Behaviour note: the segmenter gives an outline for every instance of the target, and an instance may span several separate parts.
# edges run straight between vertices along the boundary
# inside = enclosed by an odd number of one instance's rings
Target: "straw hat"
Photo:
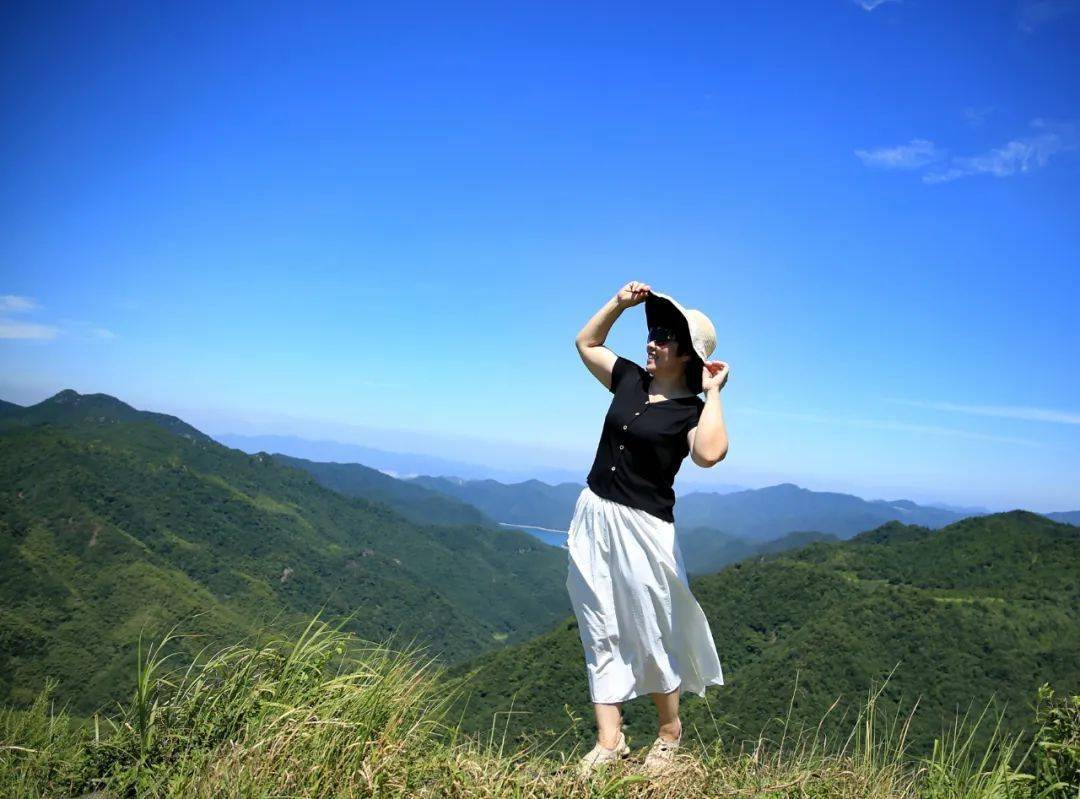
[[[683,340],[690,343],[695,354],[703,362],[708,360],[716,347],[716,334],[715,327],[705,314],[698,310],[685,308],[669,295],[651,290],[645,301],[646,325],[650,329],[658,325],[671,327],[684,336]]]

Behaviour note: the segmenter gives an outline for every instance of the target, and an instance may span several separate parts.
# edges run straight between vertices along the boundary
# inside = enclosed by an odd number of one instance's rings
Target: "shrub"
[[[1044,683],[1039,689],[1035,720],[1038,729],[1033,750],[1035,785],[1035,795],[1041,799],[1080,799],[1080,694],[1057,697],[1049,685]]]

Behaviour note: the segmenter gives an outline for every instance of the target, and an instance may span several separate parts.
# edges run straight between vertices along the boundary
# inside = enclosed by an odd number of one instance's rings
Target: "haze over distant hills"
[[[1048,517],[1057,521],[1076,525],[1080,525],[1080,510],[1072,511],[1056,512],[1044,514]]]
[[[785,546],[780,541],[806,541],[833,537],[843,539],[891,520],[937,528],[967,517],[988,514],[985,508],[938,503],[920,504],[904,499],[868,500],[847,493],[809,490],[788,482],[755,490],[729,485],[719,490],[680,492],[675,519],[690,572],[707,573],[731,562],[734,557]],[[335,469],[342,478],[345,463],[361,463],[368,469],[394,473],[401,483],[411,483],[478,509],[484,517],[498,522],[565,530],[569,525],[574,503],[584,483],[579,475],[559,470],[529,469],[530,479],[506,481],[491,474],[504,472],[476,465],[327,441],[315,442],[288,436],[221,436],[217,438],[249,451],[258,444],[268,451],[304,458],[311,463],[330,460],[341,464],[322,464],[320,473],[308,468],[325,485],[340,490],[329,478]],[[1062,511],[1044,515],[1068,523],[1080,522],[1080,511]],[[376,478],[369,475],[350,489],[363,497],[373,487],[367,484]],[[397,506],[402,513],[419,512],[418,507],[405,502]],[[426,465],[434,468],[415,475]]]
[[[253,454],[260,451],[281,454],[317,462],[338,463],[359,463],[395,477],[406,477],[429,474],[452,475],[469,479],[498,479],[504,481],[519,481],[530,478],[539,478],[556,482],[579,479],[580,475],[573,470],[544,467],[530,467],[520,470],[512,470],[459,460],[451,460],[422,453],[398,452],[355,444],[324,440],[309,440],[293,436],[271,435],[247,435],[224,433],[212,436],[220,443]]]
[[[506,515],[543,515],[546,507],[561,507],[568,501],[572,503],[580,490],[576,485],[549,486],[537,480],[508,486],[494,481],[463,481],[451,478],[419,478],[415,480],[400,480],[360,464],[322,463],[275,454],[271,458],[277,462],[307,471],[322,485],[345,495],[383,503],[393,508],[406,518],[420,524],[450,524],[471,523],[495,525],[494,521],[475,507],[443,491],[448,483],[456,487],[467,486],[473,500]],[[714,528],[679,526],[676,532],[689,574],[711,573],[741,558],[780,551],[820,540],[835,540],[835,536],[818,532],[795,532],[764,542],[754,542],[728,534]],[[548,544],[565,546],[565,535],[552,528],[521,524],[521,528]],[[498,523],[512,528],[511,523]]]
[[[968,516],[938,507],[921,506],[906,500],[866,500],[842,493],[809,491],[790,483],[767,488],[722,494],[692,492],[679,498],[676,512],[677,534],[689,574],[709,574],[741,558],[789,549],[814,541],[843,539],[889,521],[901,521],[935,529]],[[295,459],[285,459],[311,472],[322,484],[348,494],[387,501],[404,514],[428,514],[427,519],[450,520],[460,507],[479,509],[484,517],[501,523],[565,530],[571,519],[573,507],[582,486],[576,482],[551,485],[537,479],[508,484],[490,479],[479,480],[426,476],[396,480],[359,464],[323,464]],[[432,498],[439,496],[461,504],[447,506]],[[424,493],[411,496],[403,487]],[[1070,513],[1055,514],[1067,522]]]
[[[546,493],[565,484],[582,486],[587,469],[575,470],[538,466],[512,471],[476,463],[440,458],[420,453],[405,453],[347,443],[277,435],[243,435],[226,433],[214,435],[215,440],[250,453],[265,451],[322,463],[358,463],[404,480],[441,478],[456,483],[498,482],[505,485],[520,484],[526,493]],[[826,531],[836,535],[850,534],[890,519],[938,526],[963,517],[988,513],[987,508],[943,503],[913,503],[908,500],[868,500],[841,492],[817,492],[786,483],[780,485],[808,492],[800,497],[787,496],[784,501],[797,514],[831,505],[848,520],[837,522],[826,512]],[[551,493],[555,502],[546,511],[512,498],[497,500],[493,491],[475,486],[447,491],[449,486],[429,486],[474,504],[497,521],[562,529],[567,527],[574,500],[568,501],[561,488]],[[775,485],[756,490],[735,484],[707,484],[682,471],[677,479],[676,490],[679,497],[679,523],[694,526],[716,526],[715,516],[722,503],[711,509],[711,500],[698,498],[685,504],[681,499],[697,494],[709,497],[746,492],[746,496],[733,503],[742,507],[753,503],[752,492],[776,489]],[[776,538],[769,526],[753,531],[753,512],[746,507],[741,524],[748,528],[742,535],[757,540]],[[473,491],[488,495],[490,503],[472,502],[465,495]],[[801,529],[809,517],[803,517],[790,529],[784,529],[779,535]],[[774,496],[760,494],[756,499],[767,505]],[[535,481],[548,485],[544,490],[534,485]],[[864,507],[866,503],[879,509]]]
[[[531,463],[519,469],[497,468],[488,464],[441,458],[424,453],[391,451],[386,449],[328,440],[311,440],[295,436],[281,435],[246,435],[230,433],[213,434],[214,439],[226,445],[253,454],[261,451],[282,454],[317,462],[360,463],[399,478],[406,478],[424,475],[443,476],[474,480],[493,479],[502,482],[520,482],[535,479],[554,484],[569,482],[583,483],[589,465],[584,463],[580,469],[555,468]],[[722,493],[730,491],[744,490],[746,486],[724,483],[705,483],[681,473],[676,484],[676,491],[705,489]]]
[[[811,530],[828,533],[845,538],[892,520],[936,528],[958,520],[966,515],[938,508],[921,506],[907,500],[867,500],[844,493],[811,491],[791,483],[783,483],[776,486],[721,495],[696,492],[678,498],[678,521],[684,524],[717,526],[734,535],[753,541],[771,540],[791,532]]]
[[[679,498],[676,513],[678,538],[689,574],[709,574],[741,558],[783,551],[815,541],[843,539],[892,520],[935,528],[975,515],[901,500],[865,500],[848,494],[810,491],[789,483],[765,488],[724,494],[692,492]],[[560,530],[567,529],[581,484],[571,482],[552,485],[536,479],[507,484],[491,479],[469,480],[458,477],[430,476],[396,479],[361,464],[318,463],[275,454],[276,458],[308,471],[325,486],[347,494],[387,502],[404,515],[418,521],[458,521],[465,512],[504,524]],[[1053,514],[1057,520],[1068,522],[1073,513]]]
[[[776,539],[795,532],[814,531],[844,538],[891,520],[897,520],[936,528],[963,518],[962,514],[938,508],[921,506],[907,500],[869,501],[847,494],[811,491],[789,483],[725,494],[693,492],[678,497],[675,512],[676,528],[704,527],[719,530],[730,536],[758,543]],[[566,529],[571,519],[575,501],[583,486],[579,483],[564,483],[552,486],[536,479],[507,485],[494,480],[465,480],[457,478],[422,476],[406,480],[467,502],[497,521]]]

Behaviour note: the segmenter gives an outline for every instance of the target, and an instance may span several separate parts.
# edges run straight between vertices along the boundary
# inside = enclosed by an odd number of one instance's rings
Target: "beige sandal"
[[[674,764],[676,755],[681,743],[681,734],[678,739],[671,741],[658,736],[650,747],[643,764],[643,772],[650,776],[656,776],[668,772]]]
[[[615,749],[609,749],[601,745],[598,741],[592,750],[579,761],[577,773],[581,776],[588,776],[598,766],[617,761],[628,756],[630,751],[625,739],[624,733],[620,730],[617,743]]]

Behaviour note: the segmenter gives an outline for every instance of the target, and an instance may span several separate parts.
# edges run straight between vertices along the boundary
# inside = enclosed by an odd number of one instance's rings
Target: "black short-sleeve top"
[[[697,424],[705,402],[698,396],[673,398],[653,403],[649,403],[649,386],[653,377],[647,370],[630,360],[617,356],[612,372],[611,387],[613,397],[605,418],[593,465],[587,479],[588,486],[597,495],[631,507],[638,508],[669,522],[674,522],[673,510],[675,501],[673,486],[675,476],[689,450],[687,434]]]

